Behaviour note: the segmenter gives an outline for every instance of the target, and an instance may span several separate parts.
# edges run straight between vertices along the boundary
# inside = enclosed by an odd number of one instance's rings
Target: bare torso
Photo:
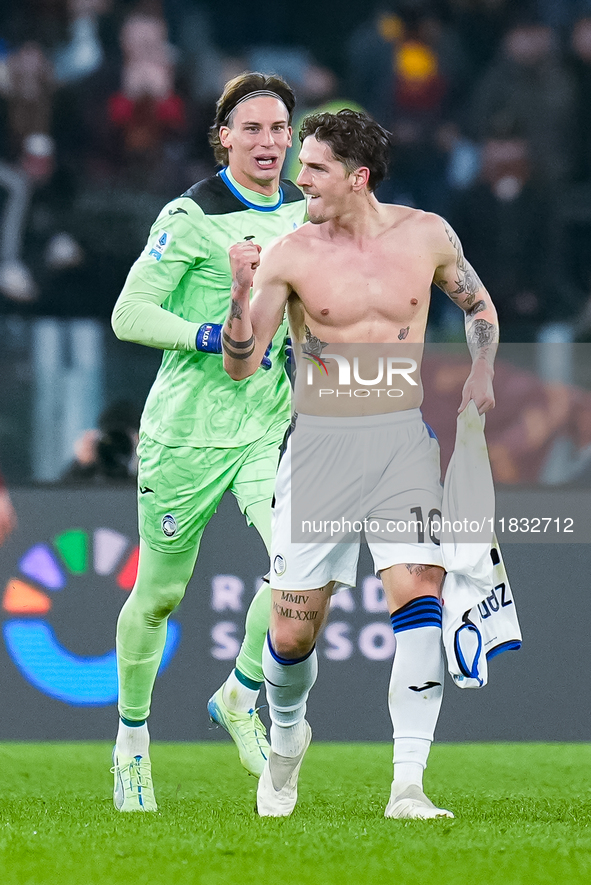
[[[498,319],[491,297],[465,256],[457,235],[441,217],[406,207],[379,203],[368,189],[366,166],[348,176],[333,174],[329,164],[339,162],[325,157],[325,164],[308,162],[302,169],[309,173],[308,196],[311,222],[272,243],[260,257],[260,246],[249,242],[236,243],[229,251],[233,277],[231,305],[223,330],[224,367],[236,382],[248,377],[258,369],[267,346],[288,310],[297,365],[295,405],[300,412],[324,415],[364,415],[413,409],[422,402],[420,368],[432,283],[436,284],[464,313],[467,345],[473,362],[462,391],[459,412],[473,399],[481,415],[494,406],[493,368],[498,339]],[[315,187],[313,171],[322,185]]]
[[[297,359],[296,410],[312,414],[349,415],[374,414],[418,407],[421,402],[420,364],[434,273],[441,259],[435,248],[440,239],[434,235],[434,224],[442,224],[436,217],[411,208],[381,204],[379,221],[372,225],[371,235],[360,238],[333,235],[329,226],[307,224],[285,238],[287,279],[291,289],[288,310]],[[350,385],[342,385],[344,364],[324,354],[343,354],[350,364]],[[357,379],[379,380],[371,384],[358,383]],[[409,376],[413,359],[418,367]],[[380,357],[383,371],[380,379]],[[318,364],[311,357],[320,358]]]

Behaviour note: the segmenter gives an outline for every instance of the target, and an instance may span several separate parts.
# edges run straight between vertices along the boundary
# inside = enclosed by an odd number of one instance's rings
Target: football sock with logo
[[[269,635],[263,649],[263,667],[271,721],[270,740],[273,751],[282,756],[295,757],[300,753],[304,745],[306,732],[305,721],[306,703],[309,692],[316,680],[318,668],[316,651],[314,647],[305,657],[293,660],[282,658],[274,651]]]
[[[165,647],[168,617],[180,602],[193,570],[197,553],[195,549],[182,553],[163,553],[152,550],[141,540],[138,573],[135,585],[120,613],[117,626],[117,656],[119,687],[119,713],[125,719],[135,721],[146,720],[149,714],[152,691]]]
[[[442,701],[444,676],[441,602],[434,596],[423,596],[411,601],[391,615],[392,626],[396,637],[396,648],[391,675],[388,698],[394,738],[394,780],[405,781],[422,785],[422,776],[427,760]]]
[[[149,735],[147,722],[140,722],[130,725],[120,719],[118,732],[116,740],[117,753],[122,758],[132,758],[139,755],[145,758],[149,758]]]

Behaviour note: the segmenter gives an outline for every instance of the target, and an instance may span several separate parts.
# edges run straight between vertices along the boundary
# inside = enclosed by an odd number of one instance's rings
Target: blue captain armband
[[[220,324],[204,323],[199,327],[196,338],[196,350],[207,353],[218,354],[222,354],[222,332],[223,326]],[[262,359],[260,364],[263,369],[268,370],[272,367],[272,362],[270,358],[270,354],[272,346],[272,341],[268,346]]]
[[[207,353],[222,354],[222,324],[205,323],[201,325],[197,332],[196,341],[196,350]]]

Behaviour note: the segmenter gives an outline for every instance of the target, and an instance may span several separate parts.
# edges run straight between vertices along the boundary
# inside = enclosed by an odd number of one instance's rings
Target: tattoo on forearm
[[[483,319],[477,319],[469,325],[466,331],[467,342],[470,348],[473,344],[477,350],[483,349],[496,342],[497,338],[496,330],[496,326],[489,322]]]
[[[235,299],[232,299],[231,302],[230,317],[233,319],[242,319],[242,308]]]
[[[406,339],[409,333],[410,327],[410,326],[405,327],[407,328],[401,329],[400,330],[398,336],[398,340],[402,340]]]
[[[294,610],[290,608],[286,608],[280,605],[276,602],[273,603],[273,608],[280,616],[301,621],[311,621],[316,620],[319,612],[317,611],[308,611]]]
[[[419,575],[423,573],[433,566],[413,563],[406,563],[405,566],[409,572],[411,574],[415,575]]]
[[[231,300],[230,313],[227,319],[227,327],[232,331],[233,323],[233,319],[242,319],[242,308],[238,302],[233,298]]]
[[[229,336],[224,330],[222,336],[222,343],[224,351],[233,359],[242,360],[246,360],[253,354],[255,347],[255,338],[253,333],[248,341],[236,341]]]
[[[254,344],[255,340],[254,334],[246,341],[237,341],[232,338],[224,331],[223,334],[223,341],[228,344],[231,348],[242,350],[246,350]]]
[[[324,347],[328,346],[328,342],[324,342],[312,334],[307,324],[305,327],[305,334],[306,340],[305,349],[306,353],[316,356],[320,356]]]
[[[466,307],[472,307],[478,291],[483,285],[477,274],[465,258],[460,241],[452,229],[443,221],[444,227],[448,238],[456,253],[456,262],[458,277],[452,282],[445,280],[438,280],[437,285],[451,298]],[[462,300],[461,296],[465,296]]]

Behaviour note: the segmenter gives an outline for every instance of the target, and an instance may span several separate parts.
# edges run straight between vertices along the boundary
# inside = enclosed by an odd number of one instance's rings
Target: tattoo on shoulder
[[[316,356],[320,356],[324,347],[328,346],[328,342],[324,342],[312,334],[311,331],[307,325],[305,325],[305,335],[306,341],[305,348],[307,353]]]
[[[409,333],[410,327],[410,326],[405,327],[407,328],[401,329],[400,330],[398,336],[398,340],[402,340],[406,339]]]
[[[472,307],[478,291],[483,285],[477,274],[464,256],[463,249],[458,237],[449,225],[443,220],[444,230],[456,253],[457,278],[453,282],[441,279],[437,281],[437,285],[451,298],[462,306],[468,308]]]
[[[496,338],[496,327],[491,323],[483,319],[476,319],[467,330],[467,339],[469,345],[475,345],[477,349],[482,349],[495,342]]]

